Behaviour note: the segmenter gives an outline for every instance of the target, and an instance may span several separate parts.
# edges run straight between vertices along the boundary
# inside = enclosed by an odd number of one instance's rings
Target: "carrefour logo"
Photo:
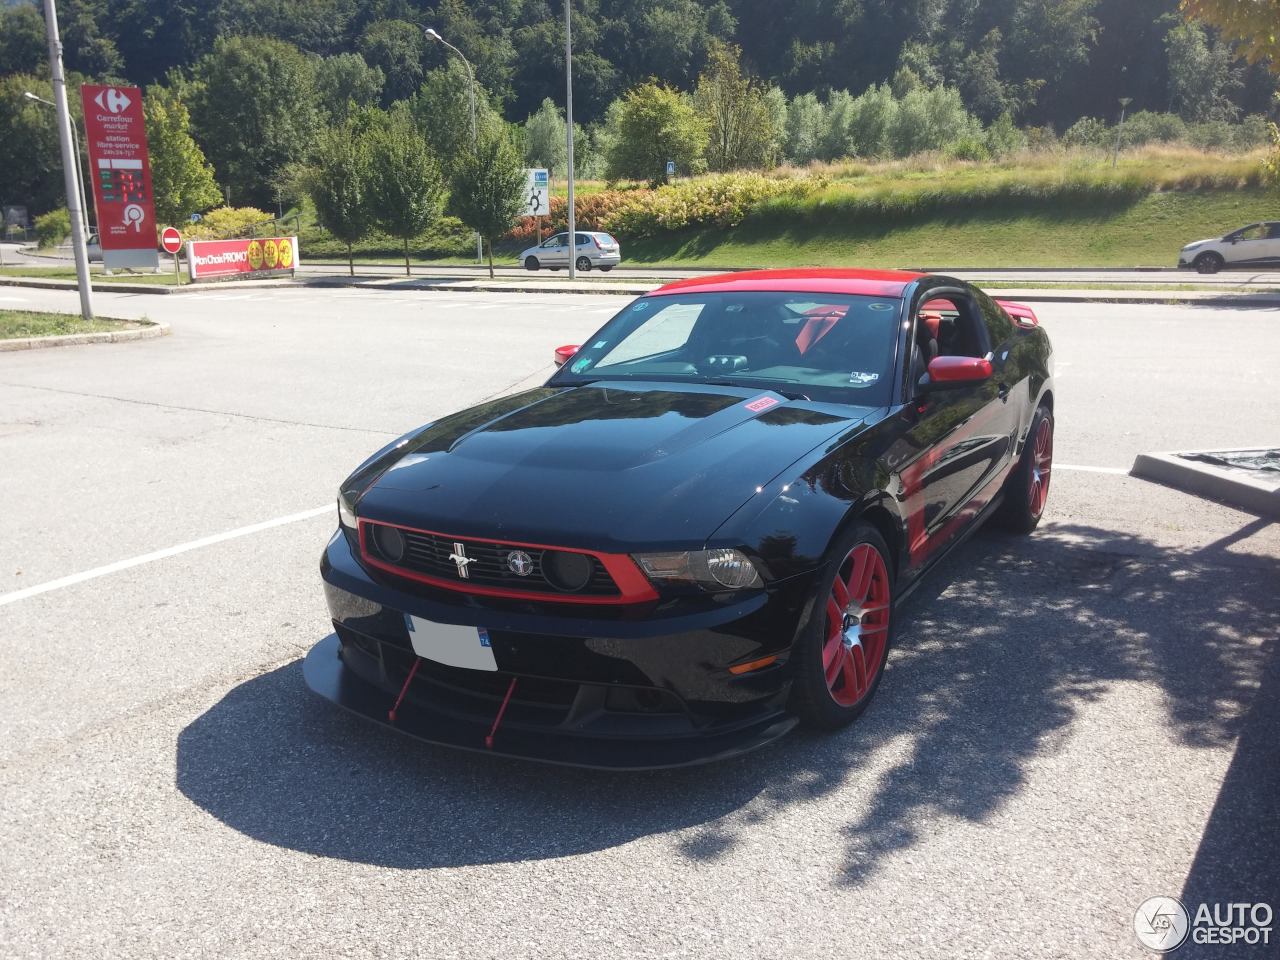
[[[114,115],[124,112],[131,105],[132,101],[125,93],[115,88],[108,88],[97,94],[94,101],[100,108]]]

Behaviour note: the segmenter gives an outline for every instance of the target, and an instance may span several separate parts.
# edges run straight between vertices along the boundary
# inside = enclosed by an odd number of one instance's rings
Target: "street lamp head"
[[[430,27],[425,29],[426,35],[439,42],[443,42],[443,39],[435,29]]]
[[[24,91],[23,96],[27,99],[34,101],[38,101],[42,99],[30,91]]]

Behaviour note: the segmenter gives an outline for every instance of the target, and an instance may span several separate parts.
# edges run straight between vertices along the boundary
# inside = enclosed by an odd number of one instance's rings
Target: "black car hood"
[[[807,453],[855,427],[872,409],[789,401],[776,393],[732,387],[659,383],[596,383],[578,387],[537,389],[478,406],[437,422],[357,473],[348,485],[364,489],[356,510],[361,516],[449,534],[621,552],[657,546],[696,547],[761,487]]]

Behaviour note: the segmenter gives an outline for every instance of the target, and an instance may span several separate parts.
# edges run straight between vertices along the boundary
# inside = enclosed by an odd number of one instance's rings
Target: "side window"
[[[1280,222],[1270,223],[1268,227],[1267,239],[1274,240],[1280,239]]]
[[[582,246],[591,243],[590,238],[587,234],[579,233],[576,236],[576,246]]]
[[[1012,338],[1015,332],[1015,325],[1005,312],[1003,308],[990,297],[981,291],[976,291],[976,297],[983,316],[987,334],[987,339],[990,349],[994,350]]]
[[[546,248],[553,248],[558,247],[564,244],[566,234],[561,234],[551,237],[541,245]]]
[[[929,299],[919,307],[917,318],[917,344],[934,356],[956,356],[983,357],[988,351],[984,322],[976,304],[967,297],[944,295]]]

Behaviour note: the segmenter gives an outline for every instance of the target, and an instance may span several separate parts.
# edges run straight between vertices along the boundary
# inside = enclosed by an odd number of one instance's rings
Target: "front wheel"
[[[1028,534],[1034,530],[1042,517],[1048,496],[1052,469],[1054,419],[1046,406],[1040,406],[1035,414],[1018,464],[1005,483],[1005,496],[998,517],[1003,526],[1015,533]]]
[[[1214,274],[1221,270],[1225,262],[1223,257],[1217,253],[1207,252],[1195,258],[1193,265],[1200,274]]]
[[[576,262],[576,269],[581,272],[586,272],[590,271],[592,265],[590,259],[584,256],[585,257],[579,257]]]
[[[529,256],[525,259],[524,264],[525,268],[529,271],[536,271],[540,269],[540,264],[538,260],[535,256]]]
[[[888,549],[879,532],[870,524],[859,524],[839,539],[831,551],[810,622],[793,657],[794,671],[791,708],[808,726],[834,731],[853,722],[867,707],[880,683],[892,637],[894,584]]]

